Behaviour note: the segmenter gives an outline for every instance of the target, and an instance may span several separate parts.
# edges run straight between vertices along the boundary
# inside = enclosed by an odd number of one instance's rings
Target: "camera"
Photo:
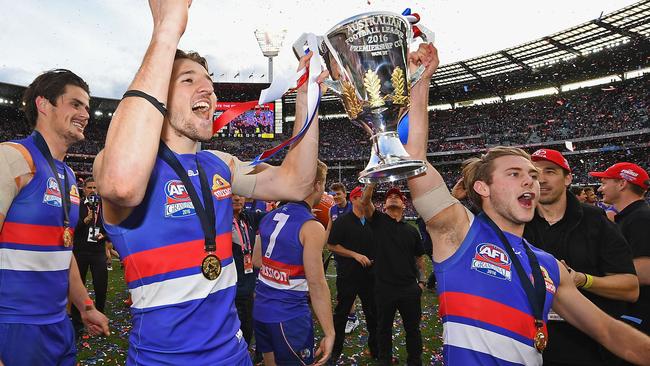
[[[87,197],[88,204],[92,207],[96,207],[99,205],[100,199],[99,195],[95,194],[92,194]]]

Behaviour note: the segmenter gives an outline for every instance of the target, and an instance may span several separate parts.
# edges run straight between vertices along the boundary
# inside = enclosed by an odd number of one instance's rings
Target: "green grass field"
[[[130,313],[124,302],[128,296],[122,270],[118,262],[114,262],[114,270],[109,272],[108,298],[106,308],[106,315],[110,318],[111,336],[107,337],[91,337],[85,336],[78,342],[78,359],[81,365],[124,365],[128,346],[128,337],[130,330]],[[437,315],[437,299],[434,293],[425,290],[422,297],[422,308],[423,314],[421,327],[424,347],[423,361],[425,365],[441,365],[440,357],[442,328]],[[340,365],[372,365],[372,360],[363,354],[366,347],[367,334],[360,303],[357,303],[357,313],[361,319],[361,323],[357,329],[346,337],[343,354],[340,361]],[[405,340],[401,319],[398,314],[395,321],[393,332],[393,339],[394,355],[398,357],[402,365],[406,359]],[[327,279],[332,295],[334,307],[336,294],[335,285],[335,272],[334,265],[330,265],[327,275]],[[320,340],[320,328],[316,325],[316,341]],[[92,292],[92,286],[90,278],[86,284]],[[429,266],[430,271],[430,262],[425,260]]]

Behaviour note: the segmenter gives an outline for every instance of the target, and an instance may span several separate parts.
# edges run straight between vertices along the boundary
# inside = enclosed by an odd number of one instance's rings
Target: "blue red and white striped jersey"
[[[285,321],[309,313],[308,300],[308,287],[303,264],[303,246],[299,238],[300,230],[305,222],[315,219],[309,206],[303,202],[288,203],[269,213],[261,220],[259,231],[261,239],[262,264],[259,272],[253,311],[254,320],[268,323]]]
[[[446,365],[542,365],[542,356],[533,345],[536,332],[532,308],[522,286],[513,263],[496,233],[479,214],[473,221],[467,235],[458,250],[450,258],[434,265],[439,296],[439,310],[443,325],[443,355]],[[559,271],[556,259],[548,253],[531,246],[539,262],[545,282],[546,294],[543,319],[545,325],[559,281]],[[522,238],[509,233],[504,233],[527,274],[532,279],[531,268],[523,244]],[[546,335],[546,324],[543,329]]]
[[[351,202],[347,201],[346,205],[342,208],[340,207],[336,204],[330,208],[330,216],[332,221],[335,221],[338,217],[348,213],[352,211],[352,206]]]
[[[204,247],[204,233],[187,190],[172,168],[161,159],[157,159],[142,203],[119,225],[104,224],[125,265],[125,279],[133,301],[131,311],[133,316],[128,363],[137,365],[186,364],[234,365],[249,357],[246,343],[242,338],[234,301],[236,290],[237,272],[232,256],[232,231],[231,172],[223,161],[210,152],[203,151],[196,154],[175,154],[183,167],[188,170],[188,175],[202,203],[201,187],[195,158],[198,159],[208,178],[216,215],[216,254],[221,260],[222,272],[216,280],[206,280],[201,271],[201,264],[206,255]]]
[[[23,154],[28,163],[33,162],[34,175],[30,182],[20,190],[10,206],[0,233],[0,323],[51,324],[62,321],[66,316],[66,309],[69,281],[69,270],[72,257],[72,247],[65,247],[63,243],[63,226],[64,216],[61,191],[57,181],[46,159],[34,144],[33,134],[25,139],[8,143]],[[75,227],[78,219],[80,197],[73,171],[62,162],[54,160],[61,183],[65,182],[63,173],[68,176],[71,205],[69,213],[69,224],[72,231]]]

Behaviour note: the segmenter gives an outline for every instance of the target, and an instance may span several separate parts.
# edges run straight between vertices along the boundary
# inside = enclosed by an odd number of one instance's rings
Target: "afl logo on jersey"
[[[62,207],[62,203],[61,194],[57,180],[53,177],[49,177],[46,183],[46,188],[43,199],[43,203],[56,207]]]
[[[225,199],[231,197],[231,187],[230,183],[218,174],[214,174],[212,182],[212,193],[214,197],[218,200]]]
[[[493,244],[487,243],[481,243],[476,248],[476,252],[472,262],[471,268],[482,273],[499,279],[511,281],[511,261],[507,253],[501,248]]]
[[[165,217],[170,217],[175,218],[195,215],[195,210],[190,197],[183,183],[179,180],[170,180],[165,184],[164,189],[166,197],[165,210]]]

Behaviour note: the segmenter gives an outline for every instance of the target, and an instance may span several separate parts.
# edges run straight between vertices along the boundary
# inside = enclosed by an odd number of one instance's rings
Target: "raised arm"
[[[571,324],[594,339],[616,355],[632,363],[642,365],[650,365],[650,337],[642,333],[628,325],[609,316],[583,296],[574,286],[571,276],[561,263],[558,263],[560,274],[560,282],[553,303],[553,310]]]
[[[144,98],[136,97],[128,97],[121,101],[116,110],[107,133],[105,148],[97,157],[95,176],[101,191],[101,195],[105,202],[105,218],[112,224],[127,216],[130,210],[142,201],[155,161],[163,123],[163,114]],[[187,23],[189,0],[149,0],[153,21],[153,31],[150,42],[141,65],[128,89],[138,90],[150,95],[166,105],[175,52],[181,36],[184,32]]]
[[[252,197],[257,199],[268,200],[299,201],[303,200],[312,192],[312,186],[316,172],[316,161],[318,154],[318,111],[316,111],[312,124],[300,140],[292,145],[280,166],[265,165],[257,175],[257,180]],[[297,134],[304,124],[307,116],[307,83],[297,90],[295,120],[293,130],[293,135]],[[300,59],[299,69],[306,67],[314,53],[310,53]],[[325,86],[320,82],[328,76],[325,70],[319,77],[319,84],[321,93],[325,91]]]
[[[316,355],[320,355],[316,365],[324,364],[330,356],[333,347],[335,334],[333,322],[330,293],[325,277],[322,261],[322,251],[326,240],[325,231],[322,225],[312,220],[304,223],[300,231],[300,239],[304,246],[303,253],[303,261],[305,269],[305,275],[307,279],[309,288],[309,293],[313,310],[324,333],[324,337],[321,341],[318,349]]]
[[[377,183],[370,183],[365,186],[361,199],[361,203],[365,219],[371,220],[375,211],[375,207],[372,201],[372,197]]]
[[[428,162],[426,157],[428,140],[428,113],[429,87],[431,78],[437,67],[439,62],[436,49],[430,44],[422,44],[417,51],[410,54],[409,59],[411,66],[425,65],[426,69],[421,79],[411,90],[411,107],[409,111],[409,125],[408,142],[405,148],[412,158],[427,161],[427,171],[423,174],[409,179],[408,184],[413,200],[414,205],[420,215],[425,221],[433,243],[433,257],[438,263],[452,255],[458,247],[469,230],[469,217],[463,206],[455,199],[450,194],[441,175]]]

